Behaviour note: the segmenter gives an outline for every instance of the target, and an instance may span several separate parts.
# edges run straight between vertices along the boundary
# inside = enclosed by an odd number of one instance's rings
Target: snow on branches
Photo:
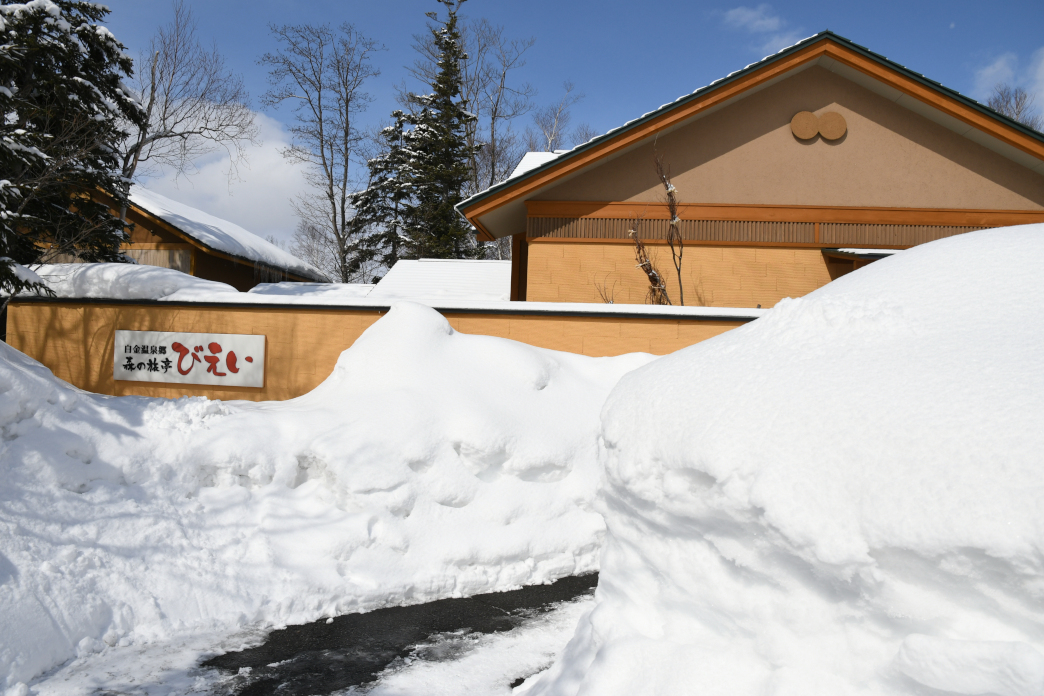
[[[107,205],[91,199],[95,191],[107,192],[118,204],[126,200],[129,184],[120,174],[116,147],[125,134],[119,126],[121,120],[138,123],[143,115],[140,106],[121,80],[131,74],[132,62],[111,32],[99,24],[109,11],[101,5],[75,0],[33,0],[27,3],[0,3],[0,114],[0,168],[5,178],[0,184],[0,291],[10,293],[40,287],[33,277],[18,268],[62,256],[111,261],[121,260],[120,246],[124,239],[124,225]]]

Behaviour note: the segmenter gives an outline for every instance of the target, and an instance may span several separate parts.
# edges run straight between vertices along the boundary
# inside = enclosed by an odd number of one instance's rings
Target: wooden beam
[[[833,243],[769,242],[703,240],[684,240],[684,246],[702,246],[770,248],[818,249],[827,248],[836,248],[840,245]],[[633,245],[633,241],[629,239],[617,238],[576,238],[554,237],[526,237],[526,244],[556,243],[577,244],[616,244]],[[845,243],[844,248],[895,249],[900,250],[910,248],[909,245],[861,244],[853,244]],[[641,242],[646,245],[667,245],[667,240],[641,237]]]
[[[684,204],[679,206],[679,217],[684,220],[718,220],[827,223],[991,227],[1044,222],[1044,210],[935,209],[878,207],[810,206],[757,205],[753,204]],[[530,201],[526,201],[528,217],[540,218],[667,219],[669,215],[662,201],[642,202]]]
[[[164,243],[130,243],[121,245],[121,249],[128,250],[185,250],[195,248],[190,244],[184,243]]]

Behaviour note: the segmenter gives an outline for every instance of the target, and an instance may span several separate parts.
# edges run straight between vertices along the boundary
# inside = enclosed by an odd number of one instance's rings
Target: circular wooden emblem
[[[845,135],[847,129],[847,125],[845,119],[840,113],[834,112],[828,112],[821,115],[818,120],[818,132],[824,139],[833,141],[838,139]]]
[[[813,138],[819,133],[819,119],[814,113],[807,111],[803,111],[795,114],[791,121],[791,128],[793,133],[797,138],[805,140]]]

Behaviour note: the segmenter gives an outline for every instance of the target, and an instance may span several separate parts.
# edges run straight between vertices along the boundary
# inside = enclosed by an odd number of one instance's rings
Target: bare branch
[[[370,61],[373,53],[382,49],[377,43],[359,33],[353,25],[344,23],[335,31],[328,25],[287,25],[270,27],[281,46],[279,51],[265,54],[259,62],[270,69],[270,89],[263,97],[263,104],[276,107],[289,102],[297,120],[289,128],[294,142],[281,152],[286,159],[306,166],[306,179],[313,191],[299,197],[292,203],[311,239],[327,240],[315,247],[331,255],[332,261],[315,264],[342,282],[353,282],[361,271],[355,251],[359,239],[366,231],[357,223],[350,196],[360,185],[353,173],[364,137],[354,121],[373,99],[363,89],[365,81],[380,74]]]
[[[1044,128],[1044,118],[1034,108],[1035,96],[1028,93],[1021,87],[1012,87],[1004,83],[1000,83],[995,86],[994,91],[987,104],[990,108],[1029,128],[1040,131]]]
[[[561,149],[565,146],[567,139],[567,128],[571,119],[570,108],[585,97],[582,93],[574,93],[575,85],[570,81],[565,81],[563,85],[564,93],[559,101],[536,111],[533,116],[533,121],[539,132],[534,134],[530,139],[530,150],[540,150],[551,152]]]
[[[241,77],[226,67],[224,59],[215,47],[206,50],[196,37],[196,22],[183,0],[174,0],[172,21],[160,28],[150,42],[149,51],[138,61],[150,69],[139,71],[134,88],[148,116],[147,123],[142,127],[127,128],[132,135],[122,145],[123,174],[126,178],[156,173],[162,168],[171,168],[178,176],[188,174],[200,157],[224,149],[230,156],[229,178],[237,177],[239,165],[246,161],[246,144],[257,144],[258,130]]]
[[[679,293],[679,305],[684,306],[684,296],[682,276],[681,272],[684,247],[683,239],[680,230],[681,221],[678,216],[678,205],[676,189],[671,182],[669,168],[664,165],[663,155],[655,157],[655,167],[657,175],[665,189],[665,201],[670,216],[668,224],[667,241],[671,251],[673,264],[676,271]]]
[[[634,242],[637,267],[646,274],[649,284],[646,300],[648,304],[663,305],[672,305],[666,289],[665,282],[662,275],[649,255],[646,247],[639,237],[638,228],[642,218],[637,218],[627,236]]]
[[[603,303],[608,304],[615,304],[615,289],[617,282],[615,279],[611,287],[607,286],[609,274],[607,274],[600,283],[596,284],[596,288],[598,292],[599,296]]]
[[[573,147],[586,143],[603,134],[596,130],[586,122],[578,125],[572,132],[571,137]]]

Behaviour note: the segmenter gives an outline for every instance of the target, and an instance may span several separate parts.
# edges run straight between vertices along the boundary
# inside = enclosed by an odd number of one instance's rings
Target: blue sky
[[[573,110],[573,123],[587,122],[601,133],[823,29],[829,29],[970,96],[982,99],[998,79],[1018,84],[1037,94],[1037,106],[1044,108],[1044,2],[845,2],[814,0],[797,3],[712,3],[659,0],[655,3],[533,0],[522,2],[468,0],[461,13],[506,26],[508,36],[537,39],[520,77],[538,88],[537,104],[557,100],[563,80],[572,80],[585,97]],[[387,48],[375,60],[382,73],[369,87],[375,99],[367,120],[382,122],[395,107],[392,88],[406,77],[404,66],[412,61],[411,36],[424,30],[424,12],[442,8],[433,0],[334,1],[258,0],[188,0],[205,43],[215,43],[233,68],[242,73],[256,107],[266,87],[266,71],[255,64],[259,55],[276,47],[268,32],[268,24],[349,22]],[[250,167],[238,182],[227,185],[220,161],[204,161],[197,175],[183,182],[156,181],[149,185],[157,191],[235,221],[260,234],[288,238],[294,223],[288,196],[301,186],[298,173],[282,165],[276,151],[286,138],[279,125],[289,114],[265,109],[262,129],[265,145],[252,153]],[[112,11],[106,23],[135,57],[159,24],[170,19],[170,0],[107,0]]]

